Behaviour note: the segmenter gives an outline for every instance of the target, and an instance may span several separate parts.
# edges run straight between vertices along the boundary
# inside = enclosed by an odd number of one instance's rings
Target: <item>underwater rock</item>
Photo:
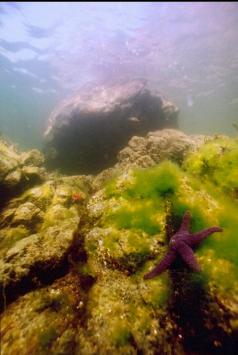
[[[42,221],[43,217],[43,214],[40,209],[30,202],[26,202],[26,203],[20,205],[15,211],[11,224],[14,225],[20,224],[25,225],[33,225],[38,222]]]
[[[69,273],[65,276],[55,281],[53,284],[28,293],[28,294],[21,297],[13,304],[6,311],[1,318],[1,346],[2,354],[19,354],[26,355],[30,352],[34,354],[44,354],[50,351],[51,354],[74,354],[76,340],[75,342],[77,325],[82,317],[84,312],[85,300],[84,292],[80,286],[80,277],[76,274]]]
[[[87,91],[83,91],[63,102],[52,112],[48,120],[48,127],[45,134],[47,144],[46,149],[46,155],[49,167],[54,168],[56,167],[67,173],[95,173],[101,171],[107,167],[112,166],[116,161],[116,155],[127,143],[130,138],[135,135],[143,136],[150,131],[160,129],[167,127],[177,127],[177,118],[179,110],[174,104],[162,98],[158,92],[153,91],[148,88],[146,80],[138,80],[124,82],[120,82],[110,86],[99,86]]]
[[[231,198],[237,200],[238,198],[238,139],[221,135],[216,135],[210,138],[195,154],[189,154],[183,165],[185,170],[194,176],[203,178],[204,182],[211,182],[217,186],[222,191],[231,196]]]
[[[10,190],[14,189],[20,183],[22,176],[20,169],[15,168],[17,169],[12,171],[8,174],[7,174],[4,180],[4,183],[6,187]]]
[[[203,143],[209,139],[209,136],[199,135],[187,135],[179,130],[171,129],[163,129],[159,131],[150,132],[144,137],[139,137],[135,136],[128,142],[128,146],[119,152],[118,157],[119,165],[126,165],[142,167],[147,167],[155,165],[164,160],[168,159],[177,163],[181,164],[188,152],[197,150]]]
[[[107,285],[101,286],[105,277],[110,286],[107,300],[113,297],[111,273],[115,272],[122,273],[117,278],[118,282],[126,275],[128,295],[134,279],[141,290],[140,295],[154,300],[156,292],[153,288],[160,285],[156,300],[163,296],[162,287],[168,287],[169,296],[166,310],[167,322],[172,326],[172,344],[179,340],[181,347],[176,354],[200,353],[212,354],[221,353],[232,354],[237,345],[237,318],[238,314],[237,279],[236,237],[238,225],[236,215],[236,205],[231,209],[230,203],[221,192],[218,193],[210,187],[203,186],[201,181],[196,181],[176,165],[166,161],[149,168],[131,169],[130,163],[123,169],[118,165],[117,171],[109,172],[101,186],[88,203],[89,216],[94,218],[95,227],[85,235],[85,246],[88,256],[88,266],[98,278],[93,289],[95,296],[90,325],[110,323],[112,330],[116,321],[110,301],[105,305],[100,304],[100,296],[105,294]],[[164,280],[163,275],[142,284],[143,273],[148,272],[154,264],[152,260],[160,260],[171,236],[178,230],[183,214],[188,208],[192,215],[191,232],[196,232],[213,224],[221,224],[225,230],[220,235],[210,236],[195,253],[202,268],[201,274],[193,274],[181,260],[177,260],[168,271],[170,282]],[[129,320],[135,313],[127,309],[121,318],[125,320],[122,327],[126,335],[119,348],[132,343],[128,339],[134,338],[137,348],[143,353],[149,353],[150,345],[144,350],[133,324]],[[157,344],[153,351],[160,349],[162,353],[175,353],[168,346],[164,352],[165,341],[162,345]],[[191,156],[198,154],[201,143],[199,138],[191,147],[194,151]],[[163,308],[159,300],[154,307],[160,319]],[[91,342],[95,341],[98,347],[113,346],[106,341],[100,342],[92,339]],[[154,340],[154,345],[161,335],[161,328],[155,329],[158,335]],[[106,320],[107,305],[111,311],[111,319]],[[153,329],[153,322],[147,318],[148,328]],[[122,299],[123,285],[116,293],[121,295],[118,299]],[[103,327],[97,332],[110,334]],[[135,149],[142,150],[139,144],[135,144]],[[124,308],[120,303],[119,309],[122,313]],[[156,230],[154,220],[161,231]],[[147,342],[149,337],[144,336],[144,341]],[[140,336],[144,332],[140,327]],[[170,337],[169,332],[163,335]],[[134,304],[139,301],[134,299]],[[111,180],[107,180],[111,174]]]
[[[84,355],[93,354],[153,354],[157,353],[166,354],[184,354],[178,339],[176,337],[177,328],[175,323],[168,312],[166,303],[167,297],[167,280],[158,280],[158,283],[152,281],[147,286],[140,278],[140,274],[135,277],[129,277],[121,272],[104,267],[97,281],[91,287],[87,304],[87,315],[83,328],[78,331],[77,341],[80,349],[79,353]]]
[[[1,292],[5,292],[9,299],[14,298],[18,292],[32,288],[48,282],[56,276],[53,275],[64,271],[67,264],[67,258],[74,241],[74,232],[77,226],[77,219],[71,219],[58,226],[53,226],[40,233],[28,236],[16,242],[5,254],[0,263],[0,284]]]
[[[3,183],[4,180],[7,175],[11,172],[18,167],[19,163],[20,156],[19,155],[16,151],[15,146],[11,145],[4,140],[1,139],[0,144],[0,183]]]
[[[8,205],[4,208],[0,217],[0,225],[2,228],[0,235],[0,245],[2,258],[0,264],[0,289],[5,292],[9,300],[16,298],[19,294],[24,293],[28,290],[47,282],[66,272],[68,265],[68,258],[74,247],[75,243],[75,235],[83,206],[87,197],[89,186],[87,177],[62,177],[57,180],[49,181],[39,186],[29,189],[19,197],[11,200]],[[80,193],[84,194],[84,198],[76,203],[72,198],[73,193]],[[3,302],[1,292],[1,304]]]
[[[40,151],[36,149],[32,149],[32,150],[25,152],[24,151],[21,155],[21,164],[24,165],[29,166],[40,167],[44,165],[45,159],[43,155]]]
[[[237,346],[238,313],[237,202],[220,182],[218,173],[224,171],[224,164],[212,164],[225,143],[215,141],[214,137],[190,136],[176,130],[168,129],[150,133],[145,137],[133,136],[125,150],[120,152],[118,164],[94,176],[62,176],[58,173],[47,174],[48,181],[27,190],[18,197],[11,199],[2,211],[0,218],[0,293],[2,309],[1,336],[3,353],[9,355],[17,353],[26,354],[104,354],[233,354]],[[193,273],[179,257],[162,275],[146,281],[142,277],[165,255],[172,235],[177,231],[186,210],[191,212],[191,234],[213,225],[221,225],[223,232],[209,237],[196,249],[195,254],[201,268],[201,273]],[[203,155],[211,149],[212,156],[208,164],[215,167],[216,175],[206,175],[206,180],[201,178]],[[228,168],[231,157],[236,156],[236,143],[227,137],[226,148],[222,156]],[[236,172],[232,164],[234,176]]]
[[[212,137],[203,135],[187,135],[179,130],[173,129],[162,129],[154,132],[150,132],[144,137],[134,136],[129,140],[128,145],[119,152],[117,156],[117,162],[113,167],[104,170],[95,177],[92,184],[94,190],[101,189],[105,182],[132,168],[145,168],[152,167],[165,160],[171,160],[181,165],[186,157],[191,152],[195,152],[206,142],[212,140]]]
[[[36,149],[34,149],[28,152],[19,152],[14,145],[7,141],[2,138],[0,140],[0,192],[1,196],[0,207],[7,200],[12,196],[18,194],[28,187],[36,184],[45,180],[46,176],[46,172],[43,166],[44,158],[41,152]]]

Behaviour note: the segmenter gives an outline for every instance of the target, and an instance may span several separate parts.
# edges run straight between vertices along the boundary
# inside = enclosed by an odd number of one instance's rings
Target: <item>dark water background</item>
[[[73,3],[47,3],[1,2],[0,7],[0,131],[16,142],[21,148],[42,147],[42,135],[46,125],[47,116],[58,102],[89,82],[105,82],[117,79],[141,77],[147,78],[153,87],[157,88],[181,108],[179,127],[187,133],[223,133],[231,135],[236,134],[231,122],[238,121],[238,2],[165,3],[148,2],[128,3],[116,2],[102,3],[85,2]]]

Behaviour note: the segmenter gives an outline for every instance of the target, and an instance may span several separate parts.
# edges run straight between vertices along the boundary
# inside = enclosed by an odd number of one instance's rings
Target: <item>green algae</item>
[[[234,293],[237,289],[238,263],[238,242],[237,233],[238,229],[237,214],[237,203],[233,201],[229,196],[225,196],[224,192],[215,187],[214,188],[209,184],[204,184],[194,178],[186,175],[186,183],[180,186],[180,190],[171,200],[171,211],[175,220],[181,221],[183,215],[186,210],[190,211],[192,216],[190,226],[190,231],[194,233],[206,228],[216,225],[223,228],[223,232],[215,233],[206,238],[196,250],[195,253],[202,268],[201,277],[206,284],[212,282],[225,294],[228,290]]]
[[[237,212],[237,203],[216,188],[213,189],[209,184],[202,184],[200,181],[190,193],[186,193],[186,189],[180,192],[179,197],[173,200],[173,213],[181,218],[185,210],[190,210],[192,215],[190,232],[196,232],[202,229],[215,225],[219,226],[223,228],[223,232],[213,234],[204,240],[198,250],[198,252],[203,252],[203,250],[210,249],[213,251],[214,257],[221,258],[230,262],[237,268],[238,266],[238,242],[237,233],[238,229]],[[189,177],[190,189],[193,183]]]
[[[158,203],[154,203],[154,201],[148,201],[144,202],[132,200],[134,201],[130,204],[132,205],[125,204],[120,207],[114,212],[109,213],[107,217],[106,215],[105,221],[107,225],[110,224],[115,225],[119,229],[137,229],[142,230],[147,233],[151,235],[161,232],[161,227],[156,220],[156,211],[158,208]],[[161,211],[161,205],[160,208]]]
[[[171,208],[171,213],[174,219],[181,221],[185,212],[189,210],[192,216],[190,224],[190,231],[195,233],[196,232],[202,229],[208,228],[209,224],[208,220],[207,220],[203,210],[200,205],[195,202],[197,202],[196,200],[190,201],[179,198],[176,196],[172,199]]]
[[[211,249],[213,258],[220,264],[219,260],[223,260],[224,267],[217,270],[218,274],[221,276],[224,271],[230,269],[230,277],[227,271],[227,277],[229,277],[228,283],[232,280],[234,281],[238,274],[238,225],[237,216],[236,212],[237,206],[223,197],[220,200],[221,210],[217,212],[217,218],[219,222],[219,226],[223,227],[223,232],[218,234],[220,236],[212,236],[206,239],[201,247],[199,251],[200,255],[206,254],[207,249]],[[226,281],[223,276],[224,282],[225,286]],[[227,261],[232,265],[228,266]]]
[[[193,233],[217,224],[225,230],[221,233],[215,233],[202,242],[196,251],[197,256],[201,262],[202,268],[202,279],[207,280],[213,280],[220,288],[227,289],[228,284],[235,289],[238,266],[238,240],[237,236],[238,224],[236,215],[237,205],[224,193],[236,189],[237,160],[237,141],[220,137],[206,143],[195,153],[190,154],[182,167],[184,171],[171,162],[164,162],[152,168],[134,170],[131,175],[123,184],[117,180],[111,181],[105,194],[110,198],[115,198],[119,200],[119,207],[107,214],[106,223],[114,225],[117,229],[142,230],[152,236],[160,231],[163,226],[156,224],[156,212],[161,214],[165,207],[165,201],[169,207],[169,213],[172,217],[173,228],[178,228],[186,210],[190,210],[192,217],[189,231]],[[216,262],[220,265],[220,269],[214,266]],[[199,180],[200,175],[204,177],[204,181]],[[226,280],[230,272],[230,281]],[[123,201],[127,200],[128,204]]]
[[[166,197],[176,192],[179,186],[179,182],[180,172],[179,168],[175,164],[168,161],[165,161],[160,164],[154,167],[143,170],[139,169],[134,172],[135,181],[132,186],[127,189],[126,191],[129,197],[140,198]]]
[[[150,351],[154,348],[155,344],[162,349],[164,345],[164,334],[159,325],[167,314],[166,308],[170,293],[170,283],[167,273],[158,279],[144,281],[143,276],[156,261],[148,260],[156,256],[161,258],[165,250],[158,242],[165,244],[165,203],[169,196],[173,195],[179,186],[180,172],[175,164],[165,163],[162,168],[137,170],[123,177],[118,177],[106,184],[106,199],[112,203],[104,203],[104,211],[97,227],[90,230],[85,239],[85,247],[88,256],[87,263],[88,267],[87,272],[96,276],[97,280],[90,291],[88,301],[86,330],[80,344],[82,353],[90,353],[90,344],[97,344],[97,352],[103,351],[109,353],[122,353],[135,354],[135,348]],[[140,186],[141,182],[146,180],[147,176],[151,177],[151,184],[145,184],[146,188]],[[174,327],[168,322],[171,330],[163,330],[168,334]],[[163,182],[159,189],[158,178]],[[173,172],[174,179],[170,178]],[[164,181],[169,178],[169,182]]]
[[[129,199],[133,198],[138,199],[165,197],[176,192],[179,186],[180,170],[176,164],[169,161],[165,161],[160,164],[150,168],[142,169],[137,169],[133,170],[132,179],[126,180],[123,187],[118,189],[117,183],[118,179],[114,179],[107,184],[105,189],[107,197],[117,196],[121,196]]]
[[[160,232],[159,225],[154,224],[156,211],[164,209],[163,198],[169,203],[170,213],[173,217],[174,227],[178,228],[186,209],[190,211],[192,216],[190,229],[193,233],[211,226],[216,225],[223,227],[224,231],[210,236],[199,246],[196,252],[202,266],[202,280],[211,280],[225,291],[228,287],[235,290],[238,266],[238,240],[237,236],[238,226],[236,214],[237,206],[225,194],[229,185],[233,190],[235,185],[231,183],[231,177],[237,173],[237,168],[233,171],[236,161],[233,157],[236,156],[237,142],[219,138],[205,144],[201,149],[200,153],[194,153],[187,160],[184,166],[184,172],[172,163],[161,164],[155,167],[136,171],[132,174],[133,179],[128,179],[121,191],[121,198],[129,201],[131,208],[121,201],[121,207],[110,213],[108,221],[120,229],[140,229],[151,235]],[[119,193],[120,189],[116,189],[116,180],[110,186],[110,195],[120,199]],[[164,183],[164,178],[168,172],[173,174],[173,178],[167,177],[169,183]],[[202,182],[197,178],[201,174],[205,174],[207,180]],[[229,180],[224,175],[228,175],[228,165],[232,170]],[[206,156],[206,163],[201,167],[201,161]],[[213,189],[210,184],[211,180],[215,184]],[[161,189],[156,185],[162,183]],[[222,150],[223,156],[219,157]],[[193,177],[189,175],[193,171]],[[147,207],[150,200],[150,208]],[[222,181],[219,182],[218,175]],[[200,156],[200,161],[196,158]],[[220,266],[215,267],[216,263]]]
[[[195,176],[201,177],[205,180],[212,182],[222,190],[225,192],[236,195],[238,188],[238,140],[226,137],[217,137],[206,143],[196,152],[189,155],[183,165],[185,170]]]
[[[115,225],[119,229],[135,229],[142,230],[151,235],[161,232],[161,227],[157,220],[157,217],[160,212],[164,210],[164,200],[175,193],[179,188],[179,182],[181,178],[181,173],[177,165],[170,162],[166,161],[152,168],[134,170],[131,177],[125,181],[121,188],[118,188],[118,181],[114,179],[111,182],[107,184],[105,190],[107,198],[115,197],[116,198],[121,199],[119,207],[116,211],[110,211],[106,215],[105,221],[106,225],[111,224]],[[123,202],[123,199],[128,201],[128,203]]]

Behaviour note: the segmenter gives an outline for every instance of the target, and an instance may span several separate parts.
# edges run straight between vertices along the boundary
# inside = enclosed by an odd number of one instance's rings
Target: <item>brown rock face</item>
[[[170,102],[163,99],[158,92],[152,91],[148,88],[146,80],[139,79],[107,86],[95,87],[80,93],[60,104],[51,114],[48,121],[48,127],[45,133],[46,141],[46,152],[49,168],[58,168],[67,173],[96,173],[110,166],[115,163],[117,154],[127,143],[133,135],[143,136],[150,131],[160,129],[167,127],[177,127],[177,118],[179,110]]]

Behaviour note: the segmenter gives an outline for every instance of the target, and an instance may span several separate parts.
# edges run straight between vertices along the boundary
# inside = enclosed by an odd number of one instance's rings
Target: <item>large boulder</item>
[[[138,79],[137,80],[129,81],[108,86],[98,86],[79,93],[60,104],[51,114],[48,121],[48,127],[45,133],[47,144],[46,155],[47,153],[48,166],[54,168],[60,168],[63,172],[72,173],[96,173],[112,165],[116,162],[117,153],[125,146],[131,137],[135,135],[143,136],[150,131],[161,129],[167,127],[177,127],[178,108],[168,101],[162,98],[158,92],[150,90],[147,86],[146,80]]]

